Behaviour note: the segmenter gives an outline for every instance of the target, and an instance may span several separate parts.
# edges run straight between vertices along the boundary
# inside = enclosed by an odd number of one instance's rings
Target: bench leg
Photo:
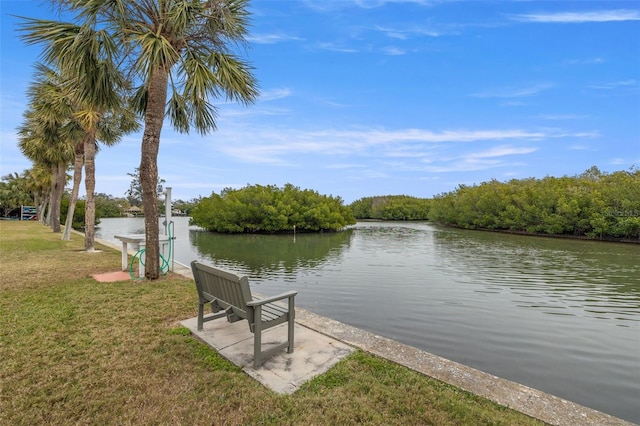
[[[261,306],[255,306],[254,315],[254,368],[258,368],[262,363],[261,354],[261,335],[262,331],[261,316]]]
[[[198,308],[197,327],[198,332],[203,330],[203,325],[204,319],[203,321],[204,311],[204,304],[203,302],[199,302]]]
[[[287,353],[294,353],[294,335],[295,313],[294,301],[293,297],[289,297],[289,304],[288,309],[289,307],[288,330],[288,344]]]

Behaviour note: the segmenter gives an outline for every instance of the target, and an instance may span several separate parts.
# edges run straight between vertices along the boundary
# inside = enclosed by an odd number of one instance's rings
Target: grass
[[[99,283],[91,278],[91,274],[116,271],[120,265],[120,253],[104,246],[99,253],[85,253],[81,236],[72,235],[72,241],[63,241],[40,223],[0,220],[0,424],[29,425],[40,423],[63,425],[71,424],[272,425],[328,425],[356,423],[378,425],[516,425],[541,424],[527,416],[359,350],[291,395],[279,395],[267,389],[196,339],[178,321],[197,315],[197,296],[193,281],[177,275],[168,275],[155,282],[137,281]]]

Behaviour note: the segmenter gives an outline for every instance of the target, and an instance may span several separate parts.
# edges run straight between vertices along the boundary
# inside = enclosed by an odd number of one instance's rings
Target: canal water
[[[266,295],[294,289],[298,290],[297,305],[316,313],[558,396],[636,423],[640,423],[640,245],[523,236],[446,228],[423,222],[361,222],[342,233],[275,235],[224,235],[209,233],[188,225],[188,218],[177,217],[175,221],[175,260],[188,265],[193,259],[248,275],[255,290]],[[113,235],[144,232],[143,218],[102,219],[95,237],[115,242]]]

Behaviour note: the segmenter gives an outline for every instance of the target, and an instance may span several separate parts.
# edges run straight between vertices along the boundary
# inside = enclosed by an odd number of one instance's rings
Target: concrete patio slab
[[[181,321],[181,325],[190,329],[192,334],[218,351],[222,356],[243,369],[246,373],[277,393],[288,394],[295,392],[303,384],[316,376],[325,372],[342,359],[354,351],[353,347],[296,323],[294,330],[295,337],[294,352],[290,354],[285,350],[267,359],[262,366],[257,369],[253,368],[253,336],[246,321],[230,323],[224,318],[206,322],[203,331],[197,331],[197,317]],[[265,330],[262,336],[262,350],[266,350],[287,339],[287,323]]]

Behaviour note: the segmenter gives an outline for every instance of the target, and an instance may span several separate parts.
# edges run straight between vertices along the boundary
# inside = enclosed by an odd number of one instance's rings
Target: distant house
[[[134,217],[143,216],[144,214],[141,208],[136,206],[129,207],[126,211],[128,217]]]

